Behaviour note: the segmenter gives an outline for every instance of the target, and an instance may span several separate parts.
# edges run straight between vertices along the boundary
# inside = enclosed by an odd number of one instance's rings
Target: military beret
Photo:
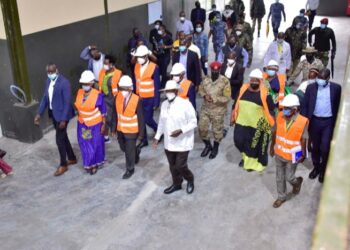
[[[219,70],[221,68],[222,64],[220,62],[216,61],[214,63],[213,61],[210,65],[210,68],[213,70]]]
[[[328,18],[324,18],[321,20],[321,24],[328,24]]]

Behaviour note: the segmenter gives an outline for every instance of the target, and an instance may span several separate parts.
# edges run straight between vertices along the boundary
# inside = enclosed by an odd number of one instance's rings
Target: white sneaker
[[[3,173],[0,175],[0,179],[1,177],[2,179],[7,177],[7,175]]]

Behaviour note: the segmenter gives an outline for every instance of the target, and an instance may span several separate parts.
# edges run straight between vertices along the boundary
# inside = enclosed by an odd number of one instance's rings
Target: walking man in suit
[[[310,120],[309,132],[312,144],[312,159],[314,168],[309,175],[309,179],[314,179],[318,176],[319,182],[323,183],[325,173],[330,149],[330,145],[337,117],[341,98],[341,87],[339,84],[329,81],[330,77],[330,69],[322,69],[316,79],[316,83],[309,84],[306,90],[304,100],[304,104],[302,107],[302,114]]]
[[[71,100],[71,88],[70,83],[63,75],[59,74],[58,70],[55,64],[51,63],[46,66],[48,79],[46,80],[44,96],[42,98],[37,115],[35,116],[34,123],[39,126],[41,117],[47,107],[49,116],[52,119],[54,127],[56,131],[56,144],[57,144],[60,156],[60,164],[53,176],[60,176],[68,170],[68,166],[76,164],[77,160],[69,140],[67,133],[67,128],[69,120],[74,117],[74,112]]]

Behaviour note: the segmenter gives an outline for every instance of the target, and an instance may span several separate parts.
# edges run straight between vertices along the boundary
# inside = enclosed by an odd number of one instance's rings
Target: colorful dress
[[[99,91],[92,89],[88,96],[84,98],[84,92],[81,88],[78,92],[76,101],[75,105],[79,113],[78,117],[77,128],[77,136],[85,169],[89,169],[94,167],[103,165],[105,160],[105,147],[104,136],[101,132],[102,122],[102,117],[106,115],[106,106],[104,100],[103,94],[99,93]]]

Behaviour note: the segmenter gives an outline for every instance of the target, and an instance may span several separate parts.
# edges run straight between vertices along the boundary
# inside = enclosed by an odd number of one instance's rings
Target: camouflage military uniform
[[[239,36],[238,37],[238,43],[240,47],[245,48],[249,55],[249,60],[248,65],[251,65],[253,56],[253,50],[252,41],[247,33],[243,33]]]
[[[205,95],[209,95],[213,98],[213,102],[209,103],[204,98],[200,113],[199,123],[198,125],[200,138],[204,140],[209,140],[209,128],[211,123],[215,142],[219,142],[223,139],[224,119],[227,108],[227,105],[230,100],[231,93],[231,89],[229,80],[225,76],[220,75],[218,79],[214,83],[210,77],[205,77],[202,83],[199,88],[199,93],[203,98]]]
[[[248,22],[243,22],[245,23],[242,23],[243,28],[242,33],[247,34],[249,37],[252,43],[254,38],[253,34],[253,30],[251,26]]]
[[[303,55],[302,50],[306,48],[307,43],[306,39],[307,39],[306,33],[302,30],[294,27],[291,27],[286,30],[285,35],[285,41],[288,42],[291,48],[292,66],[289,72],[290,72],[291,75],[299,63],[300,61],[300,57]]]
[[[288,81],[288,84],[290,84],[295,81],[295,80],[302,71],[302,80],[301,82],[305,81],[308,79],[309,71],[312,68],[317,68],[318,70],[322,70],[324,67],[322,61],[316,58],[315,58],[313,62],[311,64],[305,59],[298,64],[295,69],[293,73],[290,77]]]

